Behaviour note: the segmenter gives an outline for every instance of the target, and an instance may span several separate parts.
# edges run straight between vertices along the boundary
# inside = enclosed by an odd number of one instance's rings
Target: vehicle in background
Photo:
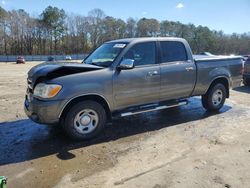
[[[72,60],[71,56],[67,56],[66,55],[65,60]]]
[[[212,56],[216,56],[214,55],[209,52],[202,52],[197,55],[201,55]]]
[[[52,56],[49,56],[47,60],[48,61],[54,61],[56,59]]]
[[[16,60],[16,64],[25,64],[25,60],[23,56],[18,56]]]
[[[244,63],[243,79],[243,84],[246,86],[250,86],[250,55]]]
[[[217,111],[223,107],[225,99],[229,97],[230,88],[239,87],[242,80],[242,57],[235,57],[205,56],[201,59],[197,59],[193,57],[190,47],[186,40],[178,38],[162,38],[143,38],[123,39],[106,42],[98,48],[86,58],[82,64],[61,62],[61,64],[50,63],[40,64],[32,68],[28,73],[28,87],[24,107],[26,113],[29,118],[37,123],[46,124],[60,124],[66,133],[72,138],[82,140],[90,139],[97,135],[105,126],[107,120],[111,121],[113,117],[123,117],[151,111],[160,110],[187,104],[188,102],[187,98],[194,96],[202,96],[202,104],[204,108],[210,111]]]

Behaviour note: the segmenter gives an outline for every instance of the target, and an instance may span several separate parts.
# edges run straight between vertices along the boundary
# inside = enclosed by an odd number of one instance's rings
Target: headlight
[[[34,90],[34,96],[42,98],[51,98],[57,95],[61,89],[63,87],[60,85],[54,84],[50,84],[41,83],[37,84]]]

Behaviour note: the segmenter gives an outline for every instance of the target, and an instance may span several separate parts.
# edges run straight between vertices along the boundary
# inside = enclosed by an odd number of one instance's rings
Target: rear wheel
[[[96,136],[103,128],[106,122],[106,113],[102,105],[94,101],[83,101],[72,106],[68,111],[65,116],[65,118],[63,122],[63,128],[67,135],[71,137],[72,139],[81,140],[87,140],[92,138]]]
[[[226,89],[224,85],[219,83],[209,88],[209,89],[206,94],[202,96],[202,104],[204,108],[210,111],[216,111],[220,110],[223,106],[226,98]]]

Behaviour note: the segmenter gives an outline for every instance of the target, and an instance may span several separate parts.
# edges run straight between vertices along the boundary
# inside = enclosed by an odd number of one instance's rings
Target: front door
[[[129,70],[116,70],[113,77],[113,92],[114,104],[116,109],[120,109],[138,105],[156,102],[159,100],[160,80],[160,68],[156,61],[156,42],[144,42],[142,43],[138,43],[131,47],[124,56],[123,59],[133,59],[135,67]]]

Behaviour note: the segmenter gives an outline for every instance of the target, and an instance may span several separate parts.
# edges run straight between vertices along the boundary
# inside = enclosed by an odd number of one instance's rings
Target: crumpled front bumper
[[[60,115],[63,108],[67,101],[66,100],[50,101],[45,101],[37,99],[33,97],[29,94],[26,94],[24,105],[24,109],[27,116],[33,121],[40,124],[56,124],[58,123],[60,119]]]

